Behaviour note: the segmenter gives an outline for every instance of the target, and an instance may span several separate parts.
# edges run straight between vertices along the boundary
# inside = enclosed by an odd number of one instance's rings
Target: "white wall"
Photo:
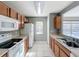
[[[73,8],[67,12],[63,14],[63,16],[68,17],[79,17],[79,6],[77,6]]]
[[[49,16],[48,14],[47,21],[47,41],[49,45],[49,29],[50,31],[49,25],[50,23],[49,22],[50,18],[49,20]]]

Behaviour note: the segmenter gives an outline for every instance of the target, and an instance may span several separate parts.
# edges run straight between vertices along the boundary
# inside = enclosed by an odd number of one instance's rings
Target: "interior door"
[[[46,41],[47,39],[47,18],[36,18],[37,20],[35,22],[35,40],[38,41]]]

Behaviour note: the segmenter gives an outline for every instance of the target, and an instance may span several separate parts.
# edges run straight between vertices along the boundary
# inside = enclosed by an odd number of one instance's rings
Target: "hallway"
[[[28,57],[54,57],[54,55],[49,47],[49,44],[48,46],[47,41],[37,41],[33,44],[35,45],[30,49],[29,50],[27,54],[25,55]]]

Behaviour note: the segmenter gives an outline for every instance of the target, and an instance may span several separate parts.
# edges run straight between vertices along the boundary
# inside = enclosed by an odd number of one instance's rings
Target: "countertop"
[[[0,49],[0,57],[7,53],[8,51],[8,49]]]
[[[61,38],[65,38],[64,37],[56,35],[52,35],[51,33],[51,37],[55,38],[56,42],[57,41],[70,51],[71,51],[71,52],[75,57],[79,57],[79,48],[70,47],[65,44],[63,40],[61,40]]]
[[[28,38],[28,36],[24,35],[19,35],[21,36],[16,36],[12,38],[23,38],[21,39],[25,38]]]

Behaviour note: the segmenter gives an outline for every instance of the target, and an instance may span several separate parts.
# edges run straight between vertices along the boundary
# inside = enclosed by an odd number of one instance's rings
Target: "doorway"
[[[35,22],[35,41],[46,41],[47,39],[47,18],[41,17],[43,18],[37,18],[37,20]]]
[[[47,41],[47,17],[30,17],[29,19],[31,20],[34,25],[34,40],[37,41]]]

